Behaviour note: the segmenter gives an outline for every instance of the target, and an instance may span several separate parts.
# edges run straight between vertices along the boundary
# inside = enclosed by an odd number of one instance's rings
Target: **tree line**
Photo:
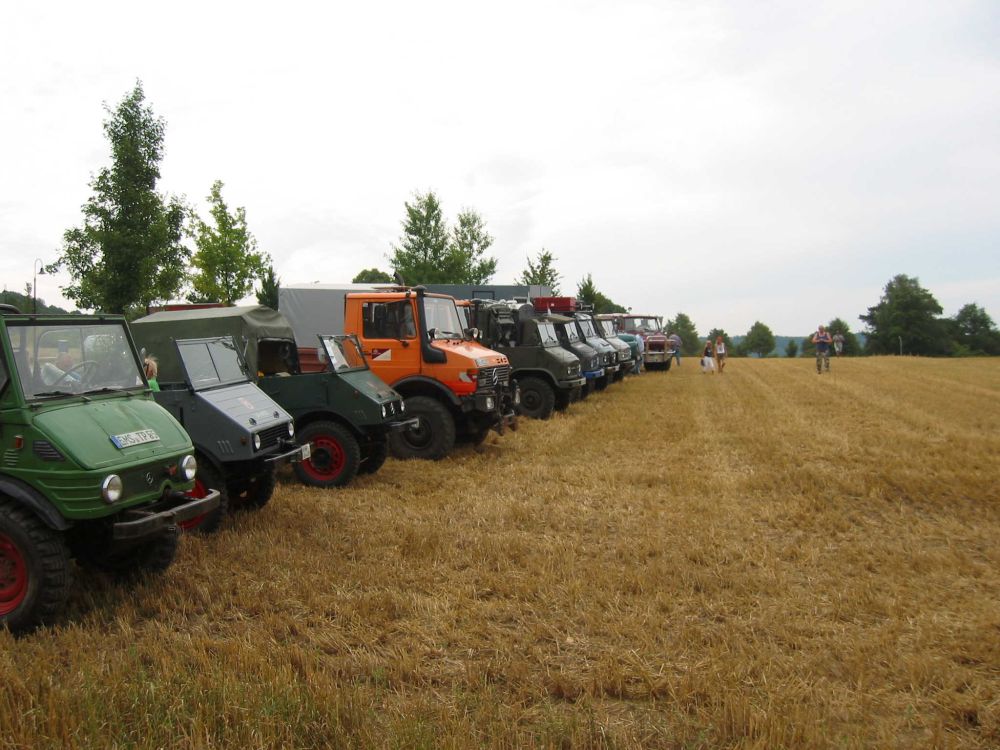
[[[147,103],[139,81],[114,109],[105,104],[104,131],[111,148],[111,165],[100,170],[91,180],[92,195],[82,207],[82,225],[65,230],[60,256],[43,270],[49,274],[65,267],[71,280],[61,291],[81,308],[137,317],[155,303],[183,297],[192,302],[234,303],[256,290],[258,302],[277,308],[279,283],[270,256],[258,248],[242,206],[231,210],[223,196],[223,182],[217,179],[208,190],[209,218],[205,220],[181,198],[157,192],[166,126]],[[954,317],[943,317],[940,303],[914,278],[898,274],[887,284],[879,302],[858,317],[866,326],[863,345],[845,321],[835,317],[827,326],[831,333],[844,336],[844,354],[1000,355],[1000,333],[985,309],[974,303],[965,304]],[[449,225],[437,194],[429,190],[406,202],[401,237],[386,257],[392,273],[376,268],[362,269],[352,280],[358,283],[390,283],[399,277],[406,283],[487,284],[495,276],[498,260],[488,254],[494,240],[479,212],[465,207]],[[776,339],[768,326],[757,320],[735,345],[723,329],[712,329],[705,338],[722,337],[733,356],[774,356]],[[524,285],[546,285],[559,296],[561,283],[554,255],[543,247],[513,282]],[[590,272],[577,283],[575,296],[599,313],[631,311],[599,291]],[[689,316],[680,312],[663,327],[681,337],[684,354],[700,354],[703,342]],[[814,346],[809,338],[787,341],[785,355],[813,354]]]

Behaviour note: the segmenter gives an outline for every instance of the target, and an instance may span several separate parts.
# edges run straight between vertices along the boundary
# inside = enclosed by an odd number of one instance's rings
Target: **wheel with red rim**
[[[196,456],[198,465],[194,488],[186,493],[190,498],[201,499],[208,495],[209,490],[216,489],[220,494],[220,502],[217,508],[207,513],[199,515],[177,524],[183,531],[207,534],[217,531],[228,513],[229,500],[227,488],[220,474],[205,456],[199,454]]]
[[[6,500],[0,500],[0,627],[5,626],[16,633],[26,631],[51,618],[62,608],[71,584],[70,558],[64,536],[44,524],[29,510]]]
[[[298,431],[298,440],[302,443],[311,443],[311,455],[309,459],[294,464],[294,470],[300,481],[310,486],[325,487],[340,487],[350,482],[358,472],[361,460],[359,442],[348,429],[338,423],[327,421],[317,421],[309,424]]]

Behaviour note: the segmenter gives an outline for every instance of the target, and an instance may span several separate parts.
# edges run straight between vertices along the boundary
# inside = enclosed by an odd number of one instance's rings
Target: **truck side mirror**
[[[478,341],[480,336],[480,330],[475,327],[465,328],[464,334],[469,338]]]

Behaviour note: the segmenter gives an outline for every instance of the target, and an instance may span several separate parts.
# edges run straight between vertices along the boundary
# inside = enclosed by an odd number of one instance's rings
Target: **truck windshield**
[[[605,337],[610,337],[615,335],[615,331],[612,322],[608,320],[602,320],[597,322],[600,325],[602,333]]]
[[[567,323],[562,326],[570,343],[580,342],[580,337],[575,325],[572,323]]]
[[[320,340],[332,371],[339,372],[360,369],[368,369],[368,365],[357,339],[355,336],[336,336],[320,335]]]
[[[214,339],[182,340],[177,342],[178,351],[189,382],[192,388],[197,391],[220,385],[249,381],[248,375],[231,336]]]
[[[558,344],[558,339],[553,324],[548,322],[539,322],[538,327],[539,335],[543,345]]]
[[[659,324],[656,318],[648,317],[639,317],[637,318],[625,318],[625,325],[626,331],[631,333],[640,332],[648,333],[660,331]]]
[[[585,337],[590,338],[598,337],[591,320],[587,319],[576,319]]]
[[[464,339],[463,328],[453,298],[429,297],[424,297],[424,310],[427,333],[433,338]]]
[[[116,321],[96,324],[29,321],[12,321],[7,324],[13,356],[13,362],[25,399],[30,400],[70,395],[98,393],[145,388],[146,384],[135,353],[122,322]]]

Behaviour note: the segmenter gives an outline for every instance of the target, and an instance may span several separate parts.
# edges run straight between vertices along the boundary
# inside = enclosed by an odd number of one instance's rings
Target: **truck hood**
[[[403,399],[398,393],[377,376],[369,370],[357,370],[338,373],[338,376],[360,393],[373,399],[379,403]]]
[[[178,422],[164,409],[150,399],[117,397],[81,403],[77,402],[39,413],[34,418],[35,425],[59,451],[87,470],[91,470],[153,460],[160,457],[173,459],[178,454],[193,451],[190,439]],[[124,445],[120,449],[113,441],[114,436]],[[134,436],[122,439],[118,436]]]
[[[232,419],[251,431],[291,421],[292,417],[256,385],[246,383],[197,392],[198,397],[206,401],[227,418]]]
[[[471,360],[468,367],[489,367],[500,366],[509,364],[508,358],[475,342],[460,340],[436,340],[432,342],[432,346],[445,352],[449,358],[462,357]]]

